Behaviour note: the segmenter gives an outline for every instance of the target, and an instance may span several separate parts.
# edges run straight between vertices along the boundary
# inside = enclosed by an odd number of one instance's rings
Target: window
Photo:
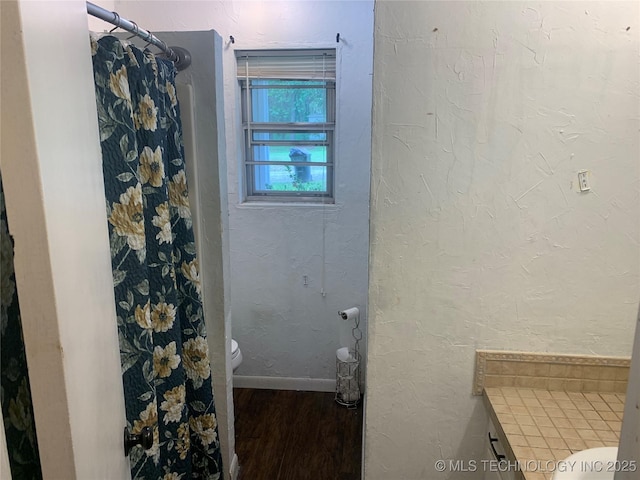
[[[241,85],[241,97],[244,140],[244,169],[247,200],[332,202],[333,198],[335,105],[335,50],[280,50],[276,51],[236,51],[238,66],[238,79]]]

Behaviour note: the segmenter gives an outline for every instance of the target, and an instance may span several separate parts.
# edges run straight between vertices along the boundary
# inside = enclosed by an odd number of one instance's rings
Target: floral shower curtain
[[[0,400],[5,431],[0,433],[6,435],[7,447],[12,477],[18,479],[40,480],[42,477],[31,396],[29,379],[14,270],[13,240],[9,233],[1,175],[0,177]]]
[[[91,40],[112,261],[112,265],[127,420],[131,433],[140,433],[145,426],[153,428],[153,447],[145,451],[139,445],[130,451],[131,478],[172,480],[194,478],[215,480],[221,478],[222,466],[201,297],[201,291],[186,180],[180,119],[174,79],[175,69],[172,62],[155,58],[151,52],[125,45],[113,35]]]

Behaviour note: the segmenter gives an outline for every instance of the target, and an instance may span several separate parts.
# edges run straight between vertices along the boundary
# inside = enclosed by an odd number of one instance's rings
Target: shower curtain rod
[[[137,36],[160,49],[169,60],[173,61],[176,67],[179,71],[187,68],[191,63],[191,58],[190,54],[186,49],[174,46],[170,47],[150,32],[139,27],[136,23],[121,17],[118,13],[109,11],[90,2],[86,2],[87,12],[90,15],[112,24]]]

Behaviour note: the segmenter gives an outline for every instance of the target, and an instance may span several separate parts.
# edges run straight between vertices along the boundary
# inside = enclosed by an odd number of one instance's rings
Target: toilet
[[[617,459],[618,447],[598,447],[577,452],[558,463],[558,467],[553,475],[552,480],[613,480],[617,463]]]
[[[231,350],[231,358],[232,370],[235,372],[242,362],[243,358],[242,353],[237,342],[232,339],[231,342],[232,345]]]

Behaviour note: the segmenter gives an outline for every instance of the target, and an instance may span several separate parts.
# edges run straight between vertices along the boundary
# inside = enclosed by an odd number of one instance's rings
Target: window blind
[[[249,78],[254,79],[260,78],[271,79],[315,79],[336,80],[336,53],[334,48],[325,50],[266,50],[236,51],[237,63],[237,77],[241,79]]]

